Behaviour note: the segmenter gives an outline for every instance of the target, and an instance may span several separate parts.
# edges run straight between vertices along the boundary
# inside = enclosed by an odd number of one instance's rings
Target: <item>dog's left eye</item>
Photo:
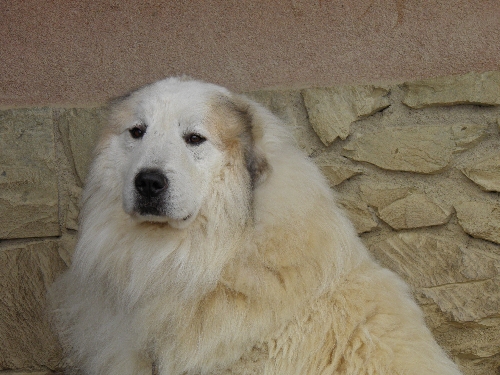
[[[186,143],[192,145],[198,145],[206,141],[206,138],[198,134],[194,133],[189,133],[191,134],[187,134],[184,138]]]
[[[146,127],[142,125],[138,126],[134,126],[134,127],[129,129],[129,132],[134,139],[138,139],[143,137],[146,131]]]

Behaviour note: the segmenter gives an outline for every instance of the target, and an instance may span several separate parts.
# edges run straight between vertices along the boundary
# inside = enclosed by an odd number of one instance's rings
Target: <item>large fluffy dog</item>
[[[176,78],[164,80],[143,88],[114,104],[107,127],[99,144],[84,194],[79,241],[71,267],[53,289],[60,337],[75,365],[86,374],[119,375],[150,375],[153,370],[161,375],[200,374],[280,374],[284,375],[331,374],[459,374],[458,370],[434,341],[406,287],[398,277],[373,262],[343,213],[338,209],[327,183],[312,162],[294,147],[290,137],[277,118],[256,103],[214,85]]]

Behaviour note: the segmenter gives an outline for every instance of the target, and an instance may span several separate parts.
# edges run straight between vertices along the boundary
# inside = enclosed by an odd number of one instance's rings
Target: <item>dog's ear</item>
[[[246,166],[251,179],[252,187],[256,186],[264,180],[267,175],[270,167],[261,146],[263,138],[263,125],[259,120],[258,111],[261,110],[258,104],[243,96],[233,94],[230,100],[230,105],[232,110],[238,117],[242,125],[241,132],[239,132],[238,137],[243,147]]]
[[[269,165],[266,159],[261,152],[257,152],[254,146],[251,151],[245,153],[245,158],[247,169],[250,175],[252,186],[253,188],[263,181],[264,181],[267,174],[269,170]]]

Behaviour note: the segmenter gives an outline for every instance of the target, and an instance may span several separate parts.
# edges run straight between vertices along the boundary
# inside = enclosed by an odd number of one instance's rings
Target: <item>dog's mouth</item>
[[[166,216],[158,207],[154,206],[148,206],[141,206],[137,209],[137,213],[141,216],[150,216],[157,217],[161,218]]]
[[[132,218],[141,223],[162,224],[167,224],[171,227],[181,229],[187,227],[193,220],[195,216],[195,213],[190,213],[185,216],[177,218],[173,215],[169,215],[158,207],[157,206],[144,206],[138,207],[130,214]]]
[[[176,215],[169,215],[164,208],[162,204],[156,204],[149,202],[146,204],[139,202],[137,202],[134,212],[138,217],[144,217],[153,218],[154,221],[163,221],[168,220],[169,217],[173,217]],[[176,220],[187,221],[193,216],[193,213],[188,213],[187,215]]]

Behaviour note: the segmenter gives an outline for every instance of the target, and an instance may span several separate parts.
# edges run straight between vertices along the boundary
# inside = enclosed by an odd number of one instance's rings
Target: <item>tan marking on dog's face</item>
[[[210,107],[207,124],[210,132],[220,141],[219,146],[234,160],[244,160],[246,168],[250,174],[252,186],[265,173],[268,167],[267,162],[263,156],[255,148],[255,138],[261,136],[261,129],[255,129],[252,122],[251,107],[247,102],[236,96],[231,98],[218,96],[214,98]]]
[[[212,101],[209,112],[207,116],[207,127],[210,133],[221,142],[217,145],[222,148],[227,152],[232,153],[236,152],[243,147],[242,143],[248,138],[251,138],[249,121],[246,117],[246,113],[236,106],[229,98],[221,96],[216,96]]]

